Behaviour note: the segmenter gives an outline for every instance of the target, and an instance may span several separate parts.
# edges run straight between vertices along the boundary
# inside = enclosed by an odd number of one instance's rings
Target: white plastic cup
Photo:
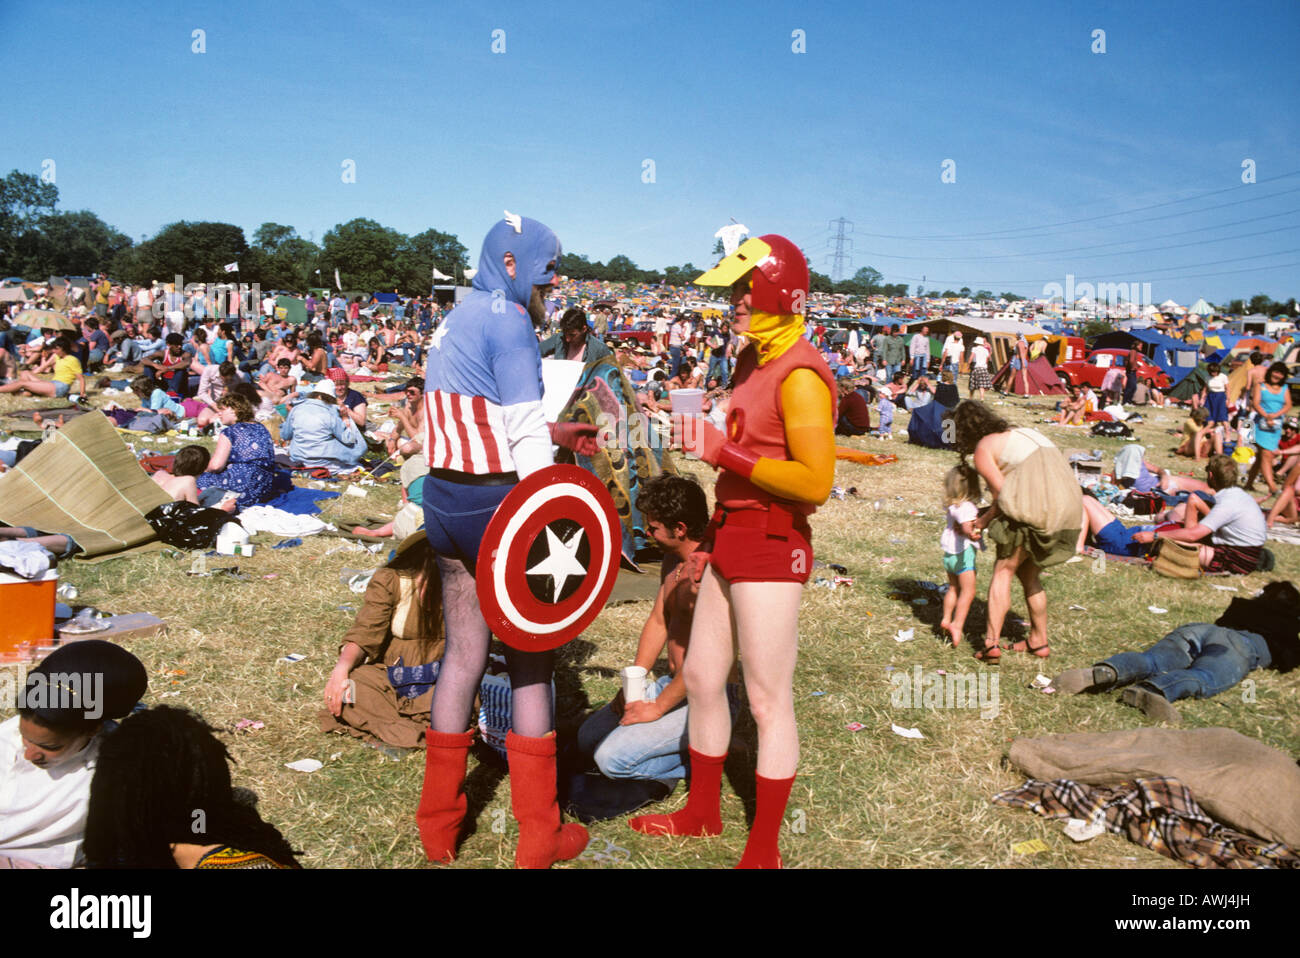
[[[686,388],[682,389],[669,390],[669,395],[671,410],[674,415],[699,416],[703,411],[703,404],[704,390],[696,388]]]
[[[624,698],[625,703],[644,701],[647,670],[639,666],[629,666],[621,670]]]

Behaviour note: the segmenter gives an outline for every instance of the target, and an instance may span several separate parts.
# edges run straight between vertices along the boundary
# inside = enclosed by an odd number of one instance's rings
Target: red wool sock
[[[677,812],[667,815],[647,815],[628,820],[631,827],[644,834],[699,837],[720,835],[722,828],[720,813],[720,787],[726,755],[707,756],[690,747],[691,767],[691,786],[686,806]]]
[[[769,779],[756,774],[756,812],[744,853],[736,868],[782,868],[782,862],[779,852],[778,841],[790,792],[795,778]]]

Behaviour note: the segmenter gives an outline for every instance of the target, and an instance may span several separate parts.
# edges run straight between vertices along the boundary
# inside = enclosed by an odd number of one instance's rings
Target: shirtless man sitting
[[[298,381],[288,374],[292,364],[288,358],[279,358],[276,363],[273,371],[269,371],[263,375],[259,381],[259,393],[267,399],[274,403],[282,402],[289,394],[296,391],[298,387]]]
[[[698,585],[689,558],[700,546],[709,520],[706,494],[696,482],[676,476],[661,475],[648,482],[636,500],[646,522],[646,529],[664,551],[660,585],[651,614],[643,628],[633,664],[650,672],[666,647],[668,674],[647,683],[644,701],[625,702],[621,689],[614,699],[587,719],[578,732],[579,751],[593,759],[606,778],[654,780],[668,788],[659,795],[664,798],[687,772],[688,751],[686,690],[681,668],[687,652]]]

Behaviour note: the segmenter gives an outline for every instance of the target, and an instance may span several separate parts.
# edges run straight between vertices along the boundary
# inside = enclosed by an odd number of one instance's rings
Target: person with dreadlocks
[[[686,807],[670,815],[650,815],[631,819],[631,827],[646,834],[692,836],[720,835],[720,783],[732,732],[726,685],[739,646],[750,707],[758,729],[755,815],[739,868],[780,868],[778,836],[798,764],[798,739],[793,703],[799,605],[813,560],[808,517],[830,494],[835,464],[836,385],[824,358],[802,335],[809,274],[805,255],[786,237],[772,234],[750,239],[694,282],[701,285],[731,286],[732,330],[749,341],[738,357],[725,434],[701,420],[674,417],[675,437],[685,450],[720,470],[715,492],[718,506],[707,535],[713,542],[708,570],[703,572],[683,670],[687,696],[691,787]]]
[[[139,868],[223,869],[242,868],[298,868],[296,853],[275,827],[263,821],[251,803],[239,800],[230,780],[229,752],[200,717],[185,709],[162,706],[132,714],[103,745],[91,787],[85,846],[88,867],[102,869]]]
[[[0,869],[18,867],[70,868],[80,859],[92,775],[105,743],[119,719],[128,714],[148,688],[147,670],[135,656],[107,640],[83,640],[56,649],[28,674],[18,702],[18,715],[0,724]]]
[[[428,860],[452,861],[467,805],[463,786],[473,734],[469,719],[487,664],[491,634],[480,609],[474,580],[482,536],[501,502],[523,477],[552,465],[552,442],[589,455],[596,453],[595,427],[576,423],[548,424],[543,411],[541,361],[534,326],[545,322],[544,297],[553,287],[562,247],[557,236],[541,222],[507,213],[485,237],[471,293],[447,316],[432,338],[425,377],[426,462],[431,467],[422,491],[426,533],[435,553],[441,580],[446,649],[432,701],[430,727],[425,734],[426,773],[416,818]],[[587,830],[574,822],[562,826],[557,798],[556,746],[551,691],[553,652],[524,652],[507,646],[506,657],[512,688],[512,728],[506,737],[513,813],[521,828],[514,862],[520,868],[542,868],[576,857],[588,844]]]

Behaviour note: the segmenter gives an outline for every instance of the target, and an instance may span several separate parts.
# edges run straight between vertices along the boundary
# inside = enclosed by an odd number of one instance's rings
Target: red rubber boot
[[[633,829],[646,834],[700,837],[720,835],[722,831],[720,815],[720,789],[726,755],[709,756],[690,748],[691,768],[691,784],[686,807],[674,813],[642,816],[628,820]]]
[[[426,771],[416,818],[421,840],[429,862],[449,862],[454,859],[457,839],[468,804],[462,789],[466,773],[467,755],[473,740],[473,730],[462,733],[440,733],[429,727],[426,731]]]
[[[512,812],[520,827],[520,832],[515,861],[517,868],[546,869],[556,862],[574,859],[584,850],[589,840],[588,829],[577,823],[562,824],[557,798],[556,741],[553,733],[541,738],[523,737],[511,730],[507,733],[506,742],[510,774]]]
[[[735,867],[739,869],[778,869],[783,866],[779,852],[778,841],[794,777],[778,780],[765,778],[756,774],[756,805],[755,816],[744,853],[740,861]]]

